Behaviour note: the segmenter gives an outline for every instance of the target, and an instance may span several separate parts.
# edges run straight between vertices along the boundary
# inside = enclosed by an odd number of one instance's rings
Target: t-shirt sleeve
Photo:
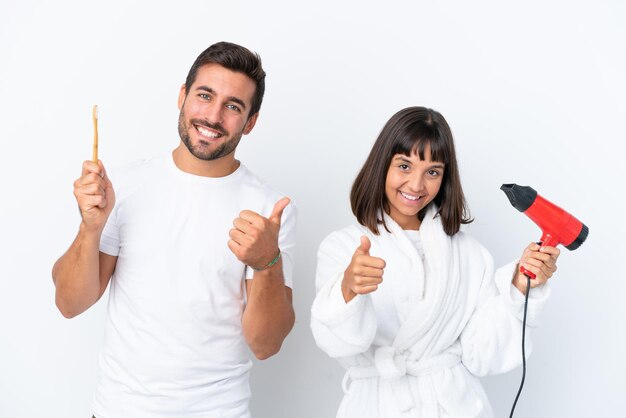
[[[112,211],[103,230],[100,241],[100,251],[111,256],[118,256],[120,251],[120,237],[118,223],[118,207],[121,196],[117,179],[118,169],[111,170],[107,170],[107,174],[113,185],[113,187],[117,196],[117,202]]]
[[[102,252],[112,256],[118,256],[120,251],[120,247],[119,230],[117,223],[117,207],[115,207],[111,213],[108,219],[104,229],[101,236],[99,249]]]
[[[293,289],[293,280],[294,262],[296,239],[297,209],[293,201],[284,209],[284,210],[281,220],[281,226],[279,234],[278,242],[281,253],[283,272],[285,285]],[[253,279],[254,270],[250,267],[246,265],[246,279]]]

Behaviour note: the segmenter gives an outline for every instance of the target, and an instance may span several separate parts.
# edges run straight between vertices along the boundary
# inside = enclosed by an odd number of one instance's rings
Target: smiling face
[[[418,230],[421,222],[416,215],[435,198],[441,187],[445,168],[445,164],[438,162],[432,162],[431,157],[430,146],[426,145],[424,152],[424,160],[420,159],[415,150],[408,156],[401,154],[395,154],[392,158],[387,174],[385,185],[385,194],[389,216],[404,229]]]
[[[194,82],[188,92],[183,85],[180,92],[178,103],[180,112],[178,128],[181,141],[186,147],[191,155],[199,160],[208,161],[223,159],[234,162],[234,152],[242,136],[248,134],[255,125],[258,113],[249,117],[249,110],[256,87],[255,82],[243,73],[235,72],[225,68],[218,64],[208,64],[199,68]]]

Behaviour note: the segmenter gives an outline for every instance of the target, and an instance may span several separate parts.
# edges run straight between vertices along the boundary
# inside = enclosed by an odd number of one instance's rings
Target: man
[[[180,144],[171,154],[131,164],[114,173],[115,190],[101,162],[86,161],[73,189],[83,218],[76,239],[52,269],[57,306],[65,317],[77,316],[99,300],[110,282],[104,346],[100,359],[101,373],[94,400],[94,414],[97,418],[188,417],[250,417],[247,344],[257,358],[264,359],[278,352],[294,321],[291,293],[294,243],[295,213],[288,199],[271,190],[235,159],[235,150],[242,136],[251,132],[257,120],[263,96],[265,75],[259,56],[236,44],[219,42],[201,53],[191,68],[178,97]]]

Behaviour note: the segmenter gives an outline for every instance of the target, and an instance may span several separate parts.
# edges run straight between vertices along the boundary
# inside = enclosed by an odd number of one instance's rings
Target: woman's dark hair
[[[437,213],[441,218],[445,233],[450,236],[458,232],[461,224],[473,222],[469,215],[461,185],[452,133],[444,117],[437,111],[423,107],[409,107],[398,112],[386,123],[373,146],[365,163],[354,181],[350,196],[352,210],[359,223],[367,227],[375,234],[379,234],[380,223],[389,231],[381,215],[381,209],[389,214],[389,207],[385,192],[386,177],[392,159],[397,153],[409,156],[415,151],[423,161],[426,147],[430,145],[431,159],[436,162],[445,163],[445,168],[441,188],[431,203],[416,215],[422,221],[427,208],[434,202],[438,207]]]
[[[219,42],[210,46],[198,56],[190,69],[185,82],[185,89],[187,93],[190,91],[191,87],[195,81],[198,69],[205,65],[214,63],[222,66],[232,71],[242,73],[246,75],[255,82],[256,86],[255,93],[253,97],[248,117],[249,117],[259,112],[262,103],[265,87],[265,78],[266,74],[262,67],[261,59],[259,55],[242,46],[236,44],[225,42]]]

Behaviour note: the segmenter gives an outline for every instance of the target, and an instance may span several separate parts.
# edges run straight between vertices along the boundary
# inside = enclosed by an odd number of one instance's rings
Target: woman
[[[494,271],[492,256],[476,241],[458,229],[469,221],[458,171],[452,135],[448,124],[440,113],[423,107],[410,107],[395,114],[384,126],[351,190],[351,207],[359,223],[332,233],[320,244],[316,279],[317,295],[312,308],[311,326],[318,346],[347,369],[343,384],[345,394],[336,417],[404,417],[492,417],[493,413],[477,376],[506,372],[521,364],[521,333],[526,277],[518,270],[522,266],[536,274],[529,300],[527,324],[532,327],[549,291],[546,282],[555,272],[559,249],[531,244],[523,251],[521,259]]]

